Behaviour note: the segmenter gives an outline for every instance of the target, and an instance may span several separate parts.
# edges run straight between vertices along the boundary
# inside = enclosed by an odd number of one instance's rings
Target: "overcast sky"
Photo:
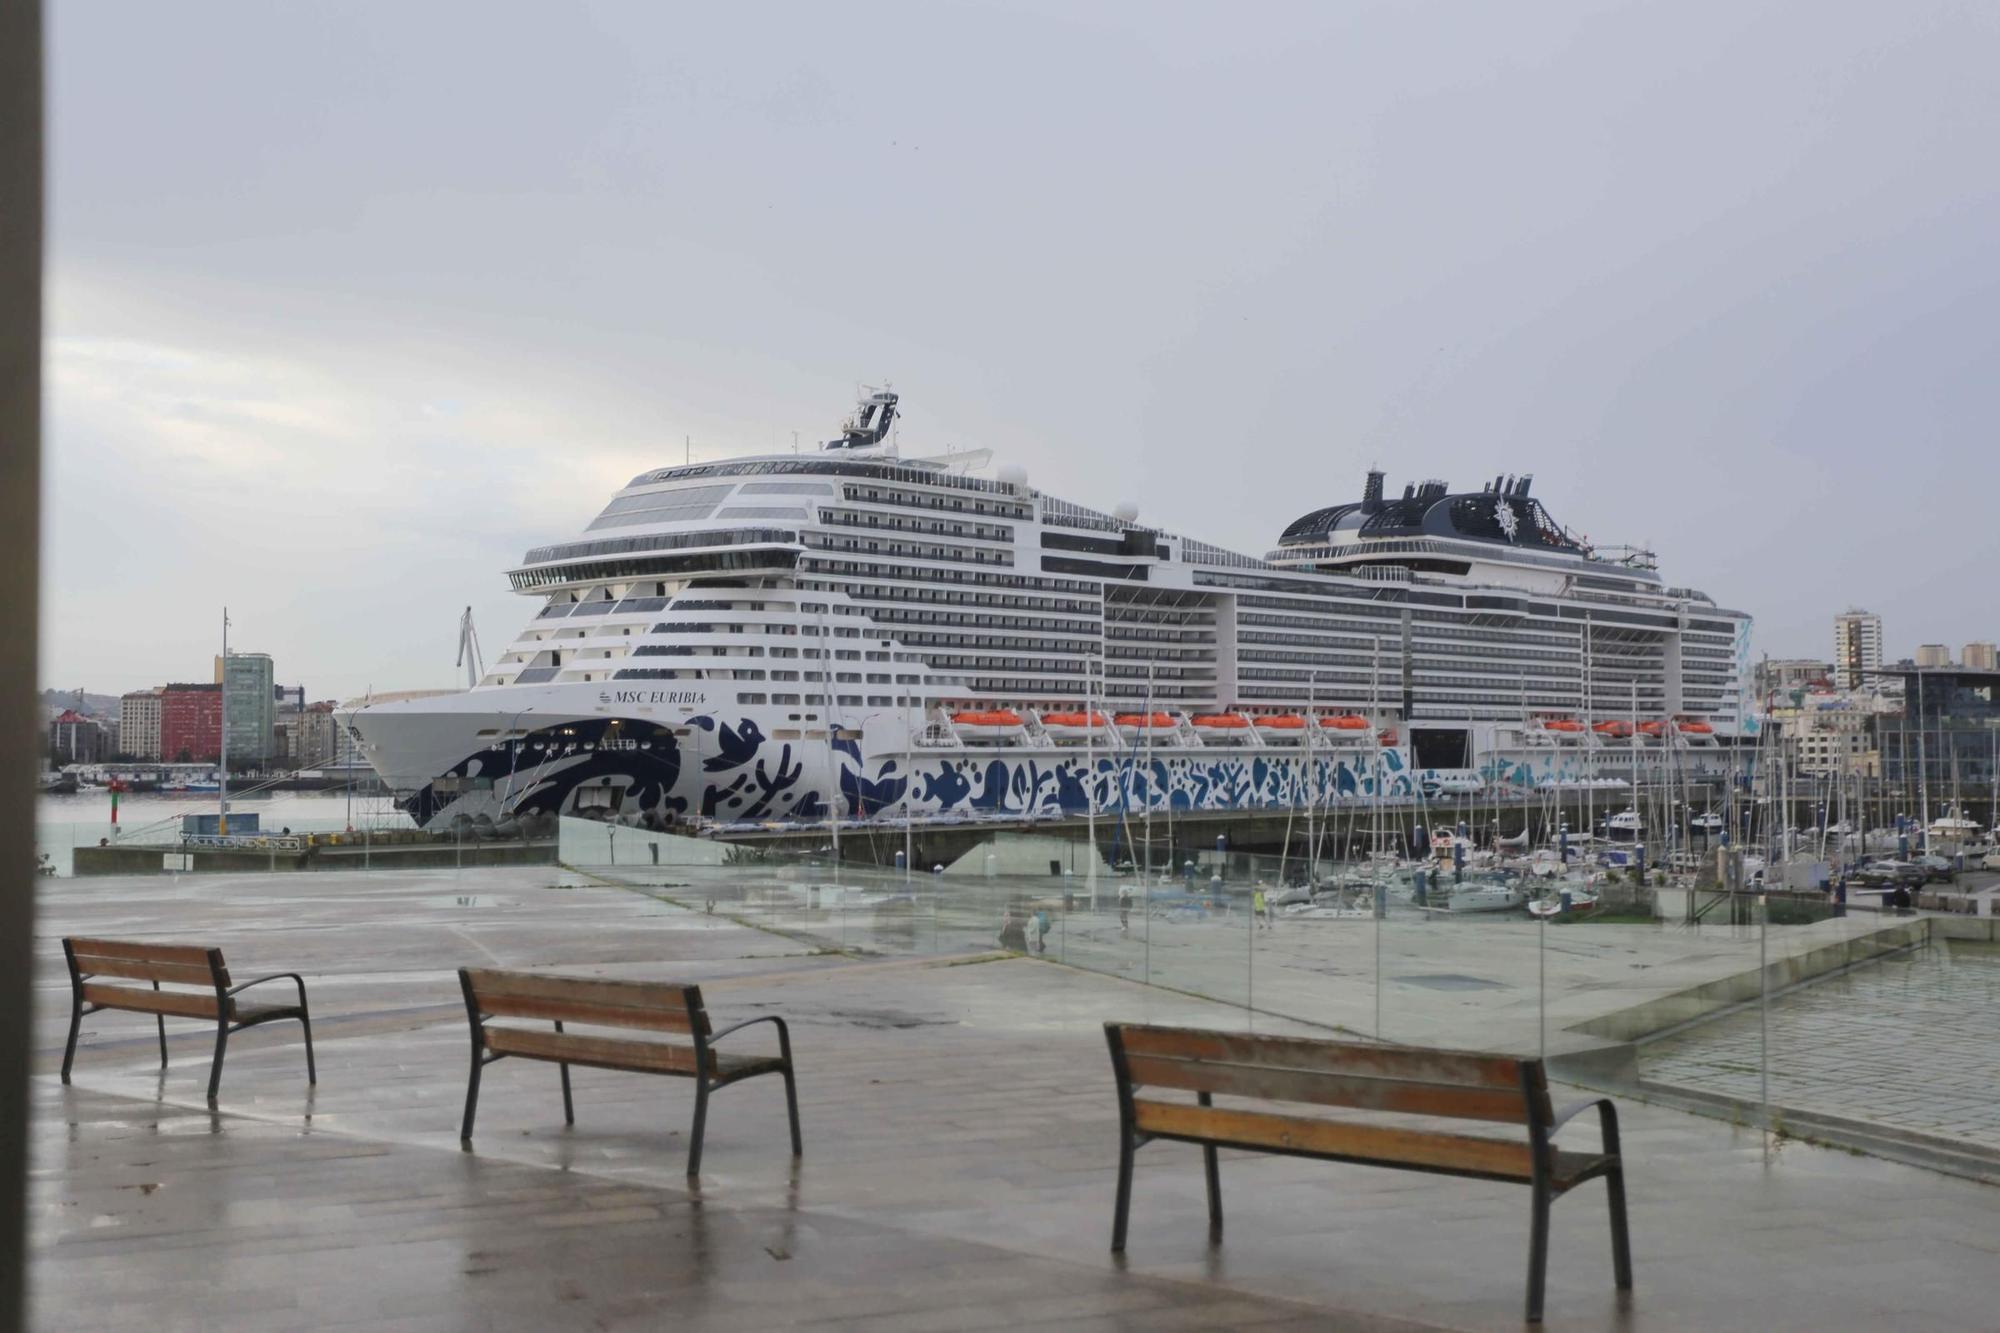
[[[1404,481],[1528,472],[1558,520],[1597,541],[1653,544],[1668,578],[1755,614],[1759,652],[1825,655],[1834,613],[1856,602],[1885,614],[1889,652],[2000,636],[2000,246],[2000,6],[1984,3],[1286,4],[274,5],[53,5],[44,681],[107,691],[208,675],[226,600],[238,649],[267,651],[313,698],[452,683],[458,612],[471,603],[491,658],[531,614],[503,576],[528,546],[575,535],[618,485],[648,466],[826,439],[862,382],[891,381],[904,397],[903,449],[988,446],[1044,489],[1260,555],[1298,513],[1355,496],[1371,462]]]

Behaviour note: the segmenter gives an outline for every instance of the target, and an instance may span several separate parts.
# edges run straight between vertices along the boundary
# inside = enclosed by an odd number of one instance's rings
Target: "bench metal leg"
[[[574,1117],[569,1062],[559,1062],[560,1080],[562,1090],[566,1125],[574,1125]],[[554,1020],[554,1030],[559,1034],[563,1032],[563,1024],[561,1020]]]
[[[227,1017],[218,1022],[216,1044],[207,1094],[207,1101],[212,1105],[217,1101],[229,1030]]]
[[[309,1086],[316,1086],[316,1068],[309,1011],[302,1003],[300,1019],[302,1026],[305,1051],[308,1066]]]
[[[1630,1291],[1633,1285],[1624,1183],[1621,1165],[1610,1170],[1606,1176],[1616,1284],[1618,1291]]]
[[[1136,1147],[1130,1131],[1121,1131],[1119,1170],[1114,1209],[1114,1224],[1111,1248],[1113,1253],[1121,1253],[1125,1250],[1135,1151]]]
[[[796,1092],[794,1071],[788,1059],[782,1070],[784,1080],[791,1135],[792,1149],[794,1157],[802,1157],[802,1140]]]
[[[165,1068],[168,1064],[168,1051],[164,1023],[164,1015],[156,1015],[161,1068]],[[157,980],[152,983],[154,991],[160,991],[160,984]]]
[[[1218,1149],[1212,1144],[1204,1144],[1203,1149],[1211,1238],[1219,1238],[1223,1225],[1223,1217],[1219,1177]],[[1198,1104],[1204,1107],[1212,1106],[1212,1094],[1201,1091],[1198,1095]]]
[[[1534,1188],[1531,1239],[1525,1318],[1528,1323],[1540,1323],[1543,1313],[1549,1230],[1550,1198],[1545,1188],[1538,1182]]]
[[[471,1141],[483,1068],[483,1063],[480,1050],[475,1046],[472,1056],[467,1092],[461,1127],[461,1143],[468,1146]]]
[[[687,1171],[688,1177],[698,1176],[702,1155],[705,1126],[710,1088],[707,1077],[696,1075],[697,1093]]]
[[[61,1072],[61,1081],[66,1085],[70,1083],[73,1059],[79,1036],[82,1013],[82,1001],[80,995],[73,995],[73,1009]]]

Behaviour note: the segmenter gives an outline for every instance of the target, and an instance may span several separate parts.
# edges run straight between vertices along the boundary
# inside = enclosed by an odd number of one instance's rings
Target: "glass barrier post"
[[[1144,933],[1140,947],[1144,953],[1140,962],[1140,978],[1149,988],[1152,983],[1152,875],[1148,875],[1140,885],[1140,907],[1146,916],[1142,925]]]
[[[1769,1006],[1770,1000],[1768,958],[1768,895],[1760,893],[1758,897],[1758,947],[1760,994],[1759,1013],[1760,1035],[1759,1063],[1761,1120],[1767,1148],[1772,1127],[1769,1080]]]
[[[1548,917],[1537,912],[1538,1003],[1537,1008],[1538,1030],[1538,1058],[1545,1061],[1547,1057],[1547,1045],[1546,946]]]

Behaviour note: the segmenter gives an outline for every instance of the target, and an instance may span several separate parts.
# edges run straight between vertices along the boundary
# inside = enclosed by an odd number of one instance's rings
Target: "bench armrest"
[[[228,996],[235,996],[240,992],[254,986],[275,980],[286,979],[292,980],[297,989],[300,1007],[304,1007],[306,1003],[306,994],[302,977],[296,973],[280,973],[259,977],[232,987],[224,993]]]
[[[788,1026],[783,1018],[774,1014],[769,1014],[750,1019],[731,1025],[713,1033],[706,1038],[706,1044],[712,1046],[726,1036],[756,1024],[768,1022],[776,1026],[778,1034],[782,1058],[788,1065],[791,1060],[791,1052]]]
[[[1597,1098],[1575,1102],[1555,1112],[1547,1132],[1551,1138],[1567,1122],[1586,1110],[1596,1108],[1599,1112],[1604,1154],[1611,1156],[1620,1156],[1620,1139],[1618,1119],[1614,1103],[1608,1098]]]

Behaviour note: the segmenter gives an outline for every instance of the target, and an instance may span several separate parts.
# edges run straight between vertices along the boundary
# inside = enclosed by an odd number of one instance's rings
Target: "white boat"
[[[924,454],[898,444],[899,396],[871,389],[838,436],[818,449],[669,464],[641,471],[566,538],[531,548],[505,577],[535,608],[514,640],[467,690],[350,702],[336,715],[417,823],[565,813],[582,804],[625,823],[1054,816],[1113,811],[1295,809],[1308,800],[1418,799],[1501,781],[1516,789],[1630,783],[1630,757],[1595,744],[1527,744],[1519,703],[1531,691],[1548,715],[1576,719],[1641,673],[1679,718],[1709,720],[1731,748],[1750,737],[1739,651],[1750,617],[1663,578],[1650,552],[1597,548],[1557,522],[1523,476],[1458,488],[1427,481],[1391,495],[1377,470],[1359,494],[1305,511],[1262,553],[1245,553],[1040,490],[981,450]],[[1115,720],[1101,747],[1032,724],[1038,714],[1097,708]],[[1318,728],[1257,724],[1255,718],[1318,718]]]
[[[1721,815],[1713,811],[1708,811],[1693,817],[1690,821],[1690,826],[1694,831],[1709,835],[1719,834],[1725,828],[1725,821]]]
[[[1595,909],[1601,899],[1595,890],[1578,887],[1571,888],[1530,901],[1527,905],[1529,912],[1537,917],[1550,918],[1562,915],[1580,915]]]
[[[1446,910],[1455,914],[1504,912],[1519,909],[1528,902],[1530,896],[1524,881],[1513,877],[1496,880],[1471,880],[1455,885],[1447,883],[1439,886],[1447,891]]]
[[[1643,816],[1635,809],[1629,807],[1625,810],[1608,816],[1604,822],[1607,835],[1615,839],[1634,840],[1643,833],[1644,825]]]
[[[1956,809],[1932,821],[1927,831],[1926,846],[1945,846],[1955,850],[1967,844],[1982,841],[1984,833],[1982,826],[1976,821],[1965,817]]]

